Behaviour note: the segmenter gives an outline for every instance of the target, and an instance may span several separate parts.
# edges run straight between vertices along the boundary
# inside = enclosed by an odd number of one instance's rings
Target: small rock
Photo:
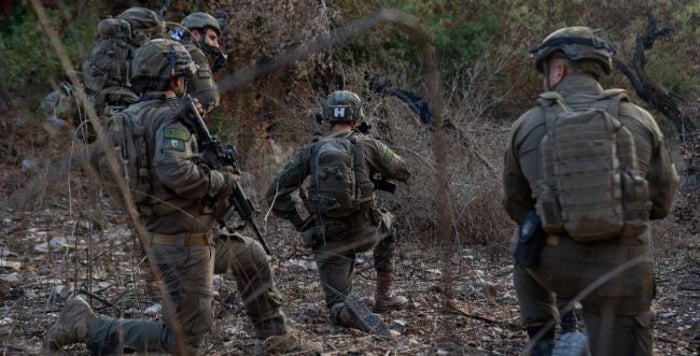
[[[15,272],[11,272],[13,273],[5,274],[0,274],[0,280],[2,280],[8,282],[18,282],[20,279],[19,273]]]
[[[162,305],[158,303],[154,303],[154,304],[145,309],[144,312],[145,315],[154,316],[158,314],[162,309]]]
[[[8,260],[4,258],[0,258],[0,268],[3,269],[19,270],[21,267],[21,263],[17,261],[8,261]]]
[[[52,290],[49,296],[49,301],[54,302],[63,302],[68,299],[68,297],[72,295],[73,289],[71,285],[56,284]]]
[[[0,257],[15,257],[19,256],[14,252],[3,246],[0,246]]]
[[[38,168],[39,162],[38,158],[30,157],[22,160],[21,166],[22,170],[27,171],[34,171]]]
[[[402,334],[406,333],[407,329],[407,322],[401,319],[394,319],[390,325],[389,328],[396,331],[401,334]]]
[[[235,325],[225,329],[225,331],[228,335],[237,336],[245,336],[246,333],[245,332],[241,327]]]
[[[50,251],[59,252],[65,252],[71,249],[71,246],[65,238],[57,236],[53,238],[48,242],[44,242],[36,245],[35,244],[34,251],[38,253],[46,253]]]

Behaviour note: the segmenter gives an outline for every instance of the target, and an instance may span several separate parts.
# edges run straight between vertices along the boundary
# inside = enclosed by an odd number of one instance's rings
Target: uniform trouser
[[[183,247],[160,245],[151,245],[150,249],[175,309],[174,318],[168,317],[167,304],[164,310],[164,322],[135,319],[117,319],[101,315],[91,329],[87,346],[96,354],[117,354],[123,351],[141,351],[177,353],[176,336],[182,333],[186,354],[196,354],[210,328],[212,319],[213,273],[233,272],[246,310],[254,326],[257,339],[286,333],[285,317],[280,308],[282,301],[275,287],[265,253],[259,243],[236,234],[219,235],[211,246],[195,246]]]
[[[590,244],[578,243],[567,237],[550,236],[541,256],[540,263],[534,268],[525,268],[516,264],[514,272],[514,283],[523,321],[526,326],[550,322],[558,317],[555,298],[573,299],[585,288],[626,262],[640,258],[638,262],[593,290],[581,300],[585,322],[589,335],[591,351],[594,355],[652,355],[652,347],[654,314],[651,308],[651,301],[653,297],[653,267],[648,245],[640,239],[624,239],[618,238]]]
[[[356,253],[364,252],[373,249],[373,255],[375,270],[379,272],[392,272],[396,241],[396,237],[393,231],[393,224],[394,216],[389,212],[378,210],[371,215],[367,217],[368,221],[357,233],[330,238],[315,248],[314,252],[320,276],[320,280],[325,296],[325,302],[330,314],[330,321],[337,326],[339,314],[346,296],[352,292],[352,280]]]

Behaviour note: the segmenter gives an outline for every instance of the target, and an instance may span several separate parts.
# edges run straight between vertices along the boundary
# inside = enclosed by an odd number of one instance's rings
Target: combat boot
[[[575,312],[572,310],[560,316],[560,325],[561,331],[559,332],[563,335],[571,332],[575,332],[579,331],[578,326],[577,318]]]
[[[349,328],[355,328],[382,338],[392,338],[392,333],[379,314],[372,313],[363,302],[351,294],[346,296],[346,297],[341,309],[337,315],[338,319],[336,323],[341,326]]]
[[[531,356],[551,356],[555,345],[553,340],[540,340],[535,343],[535,344],[532,349],[532,351]]]
[[[280,335],[275,335],[262,339],[256,339],[254,351],[255,355],[279,355],[292,353],[296,355],[320,355],[323,351],[322,343],[316,342],[306,341],[295,331],[288,331],[287,333]]]
[[[532,348],[531,356],[551,356],[555,344],[554,339],[554,328],[550,327],[547,330],[543,335],[539,335],[541,330],[545,326],[545,322],[541,324],[527,327],[526,329],[530,340],[533,340],[536,336],[538,338]]]
[[[67,303],[62,313],[57,320],[46,333],[44,340],[44,347],[48,350],[60,350],[63,346],[72,344],[78,342],[86,342],[89,336],[91,327],[97,319],[97,316],[86,301],[77,295]]]
[[[378,270],[377,275],[375,302],[373,312],[382,314],[392,310],[403,310],[408,304],[408,299],[401,296],[396,296],[392,294],[393,272],[379,272]]]

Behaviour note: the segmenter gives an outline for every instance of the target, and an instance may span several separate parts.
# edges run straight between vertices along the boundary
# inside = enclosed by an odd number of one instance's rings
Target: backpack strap
[[[620,102],[624,101],[629,102],[630,100],[624,89],[609,89],[601,92],[597,100],[592,104],[591,109],[598,109],[603,110],[616,117],[617,116]]]
[[[362,209],[374,208],[374,196],[368,186],[369,178],[369,173],[365,164],[365,160],[364,145],[361,137],[353,131],[348,137],[353,146],[353,168],[355,176],[355,196],[356,204]],[[369,186],[374,186],[370,184]]]
[[[538,105],[545,111],[545,125],[548,134],[552,134],[551,130],[554,126],[557,117],[561,114],[572,111],[563,98],[558,92],[552,91],[541,93],[537,100]]]

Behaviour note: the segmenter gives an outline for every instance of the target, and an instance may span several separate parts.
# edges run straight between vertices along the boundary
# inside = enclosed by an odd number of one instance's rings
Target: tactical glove
[[[221,171],[224,179],[224,183],[221,190],[218,195],[222,195],[226,196],[230,195],[233,190],[240,180],[240,175],[233,173],[232,169],[225,169]]]
[[[224,168],[220,170],[212,170],[209,172],[210,178],[210,186],[208,195],[211,197],[222,196],[226,196],[230,194],[235,186],[238,182],[240,178],[239,175],[233,172],[233,169]]]

